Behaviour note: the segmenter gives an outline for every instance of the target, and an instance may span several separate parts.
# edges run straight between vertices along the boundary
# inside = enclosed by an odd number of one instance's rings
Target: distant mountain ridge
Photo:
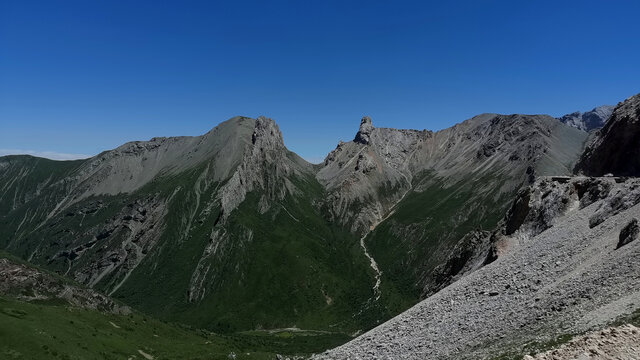
[[[561,122],[569,126],[585,131],[589,132],[595,129],[602,128],[610,117],[614,109],[614,106],[608,105],[603,105],[586,112],[574,112],[558,118]]]

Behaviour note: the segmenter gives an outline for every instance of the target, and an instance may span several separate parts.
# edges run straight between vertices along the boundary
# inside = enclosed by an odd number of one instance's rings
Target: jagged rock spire
[[[359,130],[355,137],[354,141],[358,143],[364,144],[368,144],[370,141],[370,136],[374,128],[371,121],[370,117],[364,116],[361,120],[361,122]]]
[[[256,120],[254,131],[252,137],[252,143],[255,144],[260,140],[264,143],[271,146],[276,147],[284,146],[282,135],[277,124],[271,119],[263,116],[259,116]]]

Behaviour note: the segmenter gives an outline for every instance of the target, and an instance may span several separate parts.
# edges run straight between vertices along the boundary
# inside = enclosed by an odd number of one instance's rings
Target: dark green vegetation
[[[160,177],[127,196],[92,196],[73,205],[45,221],[46,225],[25,230],[21,223],[41,195],[18,207],[2,218],[4,243],[11,252],[62,274],[72,274],[77,271],[75,278],[142,311],[165,320],[183,322],[197,327],[225,333],[251,329],[290,327],[353,332],[371,325],[371,319],[354,316],[372,295],[373,274],[356,238],[346,231],[327,222],[312,204],[322,197],[324,189],[312,176],[292,180],[302,192],[297,198],[289,195],[281,201],[273,202],[268,211],[262,214],[258,210],[261,192],[248,193],[246,200],[231,215],[225,224],[212,227],[220,215],[220,205],[198,200],[213,198],[220,183],[201,184],[203,175],[208,173],[204,164],[176,175]],[[96,264],[96,260],[107,255],[114,259],[120,252],[125,243],[127,259],[122,266],[137,265],[125,270],[108,272],[102,277],[85,277],[86,270],[102,265],[108,270],[109,261]],[[144,207],[146,232],[135,230],[142,226],[131,219],[137,207]],[[146,245],[139,238],[152,233],[157,225],[158,246]],[[219,241],[218,252],[202,259],[207,247],[214,241]],[[194,281],[194,274],[201,270],[210,276],[200,282]],[[160,206],[164,208],[161,220],[153,220],[152,215]],[[214,239],[211,234],[216,231],[223,235]]]
[[[39,193],[43,183],[49,184],[62,180],[71,172],[79,167],[83,160],[73,161],[57,161],[29,156],[23,155],[12,155],[3,157],[2,158],[4,166],[0,168],[0,187],[3,191],[0,195],[0,214],[7,214],[14,210],[21,205],[37,199],[38,204],[44,205],[43,208],[53,205],[56,198],[56,194]],[[5,238],[0,240],[0,245],[6,246],[6,235],[5,233]],[[42,215],[42,213],[33,215]]]
[[[434,269],[447,259],[456,244],[465,234],[475,230],[492,230],[503,216],[512,198],[512,191],[497,195],[494,189],[500,188],[505,180],[498,177],[467,178],[448,185],[428,171],[418,177],[418,185],[413,188],[395,208],[393,214],[378,226],[366,239],[366,243],[383,272],[382,293],[389,307],[389,313],[399,312],[414,304],[416,299],[420,297],[424,290],[417,285],[433,274]]]
[[[137,312],[131,312],[121,306],[115,312],[106,310],[97,311],[90,308],[95,302],[95,296],[82,297],[82,291],[93,291],[44,269],[39,269],[9,254],[0,251],[0,258],[3,262],[0,271],[0,280],[7,272],[22,277],[40,277],[40,282],[16,282],[0,283],[0,289],[6,290],[0,299],[0,359],[102,359],[145,358],[138,350],[159,359],[227,359],[229,354],[234,353],[238,359],[272,359],[278,354],[305,356],[346,342],[350,337],[342,333],[310,331],[291,329],[245,332],[233,334],[218,334],[177,323],[161,321]],[[65,292],[72,295],[79,303],[72,305],[68,298],[61,297],[59,283],[68,286]],[[25,297],[31,299],[27,303]]]
[[[235,353],[238,359],[273,359],[276,353],[296,355],[305,355],[338,345],[348,340],[346,335],[336,334],[281,332],[270,334],[249,334],[219,335],[200,330],[193,330],[184,326],[162,322],[140,314],[115,315],[80,309],[57,304],[28,303],[0,297],[0,359],[125,359],[130,358],[145,359],[140,350],[156,359],[228,359],[229,353]]]
[[[368,324],[353,316],[372,294],[372,279],[371,270],[354,237],[343,229],[330,225],[312,205],[313,201],[321,196],[323,190],[313,177],[295,180],[297,187],[304,190],[304,197],[287,196],[284,200],[272,203],[268,211],[261,215],[258,210],[261,193],[250,192],[243,203],[231,215],[224,226],[216,226],[213,231],[220,231],[215,239],[210,241],[212,229],[206,225],[214,222],[218,214],[214,211],[200,224],[194,224],[187,241],[175,244],[170,240],[178,238],[179,224],[168,224],[164,248],[150,256],[154,260],[143,262],[114,296],[135,307],[160,317],[222,332],[231,332],[250,329],[265,329],[295,326],[306,329],[336,330],[353,332]],[[184,202],[183,209],[170,207],[168,218],[180,220],[178,214],[187,210],[188,201]],[[216,252],[198,261],[209,242],[218,242]],[[190,287],[192,273],[204,274],[203,284]],[[167,279],[162,284],[146,281],[149,277]],[[176,268],[187,270],[175,275]]]

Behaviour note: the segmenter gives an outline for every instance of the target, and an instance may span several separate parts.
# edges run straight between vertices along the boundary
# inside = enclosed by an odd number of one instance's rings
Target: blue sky
[[[319,162],[340,140],[352,140],[362,115],[372,116],[374,126],[438,130],[482,112],[515,113],[547,113],[555,116],[604,104],[614,104],[640,91],[640,1],[599,1],[275,1],[18,1],[0,1],[0,153],[19,152],[92,155],[131,140],[145,140],[155,136],[199,135],[234,115],[269,116],[280,125],[287,147],[308,159]]]

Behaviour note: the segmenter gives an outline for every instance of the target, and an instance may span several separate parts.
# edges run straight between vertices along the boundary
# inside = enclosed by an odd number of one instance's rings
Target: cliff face
[[[576,167],[576,171],[593,176],[601,176],[609,173],[618,176],[640,176],[640,93],[627,99],[616,106],[610,119],[604,127],[596,133],[594,138],[588,145],[584,153],[581,157]]]

